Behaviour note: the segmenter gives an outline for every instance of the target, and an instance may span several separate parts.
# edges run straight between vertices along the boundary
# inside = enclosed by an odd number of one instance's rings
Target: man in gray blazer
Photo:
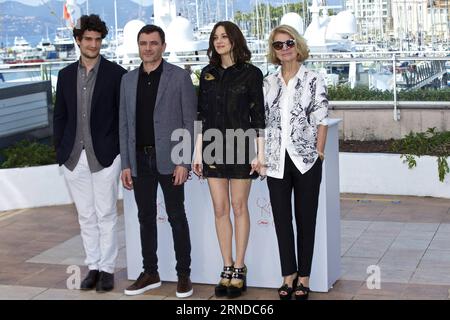
[[[157,227],[156,223],[157,207],[157,188],[159,183],[162,189],[167,213],[172,230],[177,263],[176,267],[178,278],[177,297],[183,298],[192,295],[193,291],[190,279],[191,249],[188,223],[184,206],[184,182],[188,179],[193,148],[193,134],[197,110],[197,99],[194,87],[188,73],[184,70],[163,60],[162,56],[166,47],[164,30],[154,25],[146,25],[138,33],[139,54],[142,61],[140,67],[124,75],[121,84],[119,127],[122,170],[121,180],[126,189],[133,189],[138,210],[143,261],[143,271],[135,282],[125,290],[125,294],[130,295],[141,294],[151,289],[159,287],[161,283],[158,272],[157,257]],[[172,151],[179,141],[171,141],[172,132],[183,129],[185,142],[188,147],[183,149],[184,156]]]

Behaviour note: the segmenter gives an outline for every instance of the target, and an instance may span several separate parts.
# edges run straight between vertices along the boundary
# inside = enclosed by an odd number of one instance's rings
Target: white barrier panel
[[[340,213],[339,190],[338,124],[339,120],[330,120],[326,149],[326,158],[324,162],[316,229],[316,237],[310,285],[312,291],[327,292],[339,277],[341,272],[340,261]],[[275,288],[279,287],[282,282],[278,248],[266,181],[257,180],[253,182],[249,199],[249,207],[251,223],[250,237],[246,257],[246,264],[248,268],[247,282],[249,286]],[[223,265],[215,229],[213,208],[207,182],[201,181],[195,177],[185,185],[185,203],[190,229],[192,251],[191,278],[194,283],[217,284]],[[142,261],[139,225],[133,191],[124,191],[124,205],[128,278],[135,281],[142,270]],[[171,228],[167,218],[161,189],[158,189],[158,266],[161,279],[167,281],[176,281],[175,260]]]
[[[28,208],[69,204],[73,203],[64,175],[62,168],[56,164],[50,165],[20,168],[0,169],[0,211],[14,210]],[[122,188],[118,189],[118,199],[122,199],[123,195]]]
[[[73,202],[64,179],[62,170],[57,164],[51,165],[22,168],[0,169],[0,211],[12,210],[35,207],[68,204]]]
[[[450,198],[450,177],[448,174],[442,183],[439,180],[437,158],[436,156],[426,156],[416,157],[417,166],[411,169],[404,163],[399,154],[367,153],[355,153],[341,152],[340,155],[341,164],[340,169],[341,175],[340,184],[341,192],[346,193],[356,193],[398,195],[425,196]]]

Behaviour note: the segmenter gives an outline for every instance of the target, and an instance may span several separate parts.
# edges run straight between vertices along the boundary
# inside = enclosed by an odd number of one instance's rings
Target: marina
[[[128,21],[123,27],[117,25],[118,16],[117,1],[113,1],[116,24],[102,44],[101,55],[121,65],[129,71],[140,65],[136,40],[137,31],[148,21],[162,26],[166,32],[167,49],[164,56],[166,60],[190,71],[194,84],[198,84],[199,71],[209,62],[206,53],[209,35],[215,19],[223,18],[236,19],[243,30],[252,53],[252,62],[266,75],[276,71],[276,67],[268,63],[266,58],[268,33],[276,23],[288,24],[296,28],[306,39],[310,48],[310,57],[306,62],[307,67],[321,73],[329,87],[365,88],[376,91],[393,93],[391,101],[386,103],[392,107],[395,122],[399,120],[399,104],[403,102],[398,97],[398,92],[424,89],[445,90],[450,84],[449,68],[450,64],[450,51],[448,51],[448,39],[433,37],[437,30],[433,29],[428,43],[422,42],[411,42],[408,50],[401,46],[399,51],[392,51],[395,46],[388,46],[392,41],[365,40],[363,35],[369,31],[361,29],[360,12],[356,9],[354,1],[346,1],[346,6],[327,6],[325,0],[301,1],[296,8],[302,11],[290,11],[288,5],[282,4],[283,13],[275,23],[273,8],[267,1],[253,1],[252,19],[246,21],[243,14],[236,15],[232,8],[233,2],[215,2],[215,10],[211,10],[213,1],[200,0],[188,2],[193,6],[186,6],[186,2],[155,0],[153,5],[154,15],[149,19]],[[47,27],[46,34],[35,48],[26,41],[25,36],[16,36],[12,47],[0,49],[0,86],[43,81],[50,81],[51,91],[55,93],[58,71],[76,60],[79,54],[69,26],[74,24],[76,16],[70,16],[69,12],[81,14],[81,8],[75,9],[76,1],[68,1],[65,5],[68,13],[64,18],[66,26],[58,27],[51,42]],[[362,109],[368,109],[367,103],[355,103]],[[50,115],[51,113],[52,98],[48,102]],[[372,20],[372,27],[380,27]],[[204,10],[209,6],[210,16]],[[345,136],[341,127],[340,138]],[[369,28],[366,20],[363,28]],[[446,50],[437,50],[438,47]]]
[[[359,20],[353,1],[347,1],[347,10],[342,6],[327,6],[325,1],[302,1],[302,12],[288,12],[283,4],[284,13],[279,22],[291,25],[297,28],[307,41],[311,51],[311,57],[307,62],[309,66],[323,74],[329,85],[347,84],[351,86],[361,85],[380,90],[413,89],[430,86],[436,88],[447,86],[448,78],[447,68],[449,59],[448,39],[442,38],[440,42],[432,35],[428,44],[423,46],[411,44],[408,50],[393,51],[393,47],[386,48],[388,42],[370,41],[362,42],[361,26],[357,25]],[[206,52],[209,33],[213,25],[212,16],[219,16],[219,0],[215,5],[216,11],[208,17],[201,9],[213,7],[210,1],[195,1],[195,10],[188,10],[185,2],[161,1],[154,2],[154,14],[150,22],[163,26],[166,30],[168,44],[165,57],[168,61],[190,69],[195,72],[207,64]],[[69,27],[57,27],[53,43],[49,39],[48,33],[35,48],[31,47],[24,37],[16,37],[13,47],[0,49],[0,81],[9,82],[51,79],[54,89],[57,73],[61,68],[77,59],[77,49]],[[253,21],[241,21],[240,24],[247,36],[247,41],[253,54],[252,62],[266,74],[274,71],[274,67],[269,65],[265,58],[268,34],[271,28],[271,20],[269,4],[262,1],[254,1]],[[145,23],[138,19],[127,22],[123,28],[116,25],[111,32],[112,37],[105,39],[102,46],[101,54],[129,69],[136,67],[139,63],[135,34]],[[225,14],[222,18],[233,18],[232,3],[225,2]],[[266,24],[254,23],[265,18],[270,22]],[[340,9],[338,13],[330,16],[328,11]],[[115,12],[117,22],[117,4],[114,0]],[[304,7],[308,10],[309,16],[305,15]],[[178,14],[185,13],[186,17]]]

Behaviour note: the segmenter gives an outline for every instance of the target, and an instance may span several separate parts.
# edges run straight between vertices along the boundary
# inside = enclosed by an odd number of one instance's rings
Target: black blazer
[[[93,148],[97,159],[103,167],[109,167],[119,153],[119,136],[118,123],[120,99],[120,86],[122,75],[127,72],[124,68],[101,57],[101,59],[95,84],[92,99],[90,123]],[[54,132],[54,142],[58,164],[61,165],[67,161],[72,151],[76,134],[77,118],[77,83],[78,61],[59,71],[57,84],[53,126]]]

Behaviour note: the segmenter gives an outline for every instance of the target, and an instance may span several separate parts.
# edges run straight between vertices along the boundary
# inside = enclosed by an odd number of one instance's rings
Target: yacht
[[[11,54],[3,58],[3,64],[14,64],[31,63],[35,63],[44,62],[44,60],[40,53],[35,49],[31,47],[27,40],[22,36],[16,36],[14,40],[14,44],[11,48]]]
[[[14,40],[14,44],[12,48],[11,46],[11,50],[16,53],[28,52],[33,50],[28,41],[22,36],[16,36]]]
[[[41,40],[36,47],[36,49],[41,55],[43,59],[47,60],[51,59],[55,59],[57,58],[57,54],[55,46],[53,45],[48,38],[42,38]]]
[[[75,46],[73,38],[71,29],[70,29],[66,27],[58,27],[56,32],[55,37],[53,44],[57,53],[58,53],[58,57],[61,59],[67,59],[74,55],[75,53]]]

